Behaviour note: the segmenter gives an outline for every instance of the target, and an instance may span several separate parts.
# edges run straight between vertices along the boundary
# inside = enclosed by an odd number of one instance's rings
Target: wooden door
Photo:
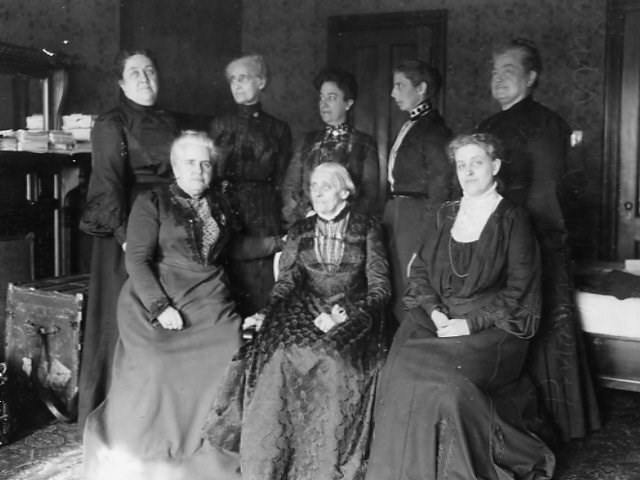
[[[640,257],[640,54],[640,4],[634,0],[610,0],[607,15],[607,57],[606,92],[604,172],[603,225],[605,251],[602,255],[608,259],[621,260]]]
[[[330,17],[328,27],[328,65],[341,67],[353,73],[358,83],[358,98],[355,106],[354,127],[373,136],[377,142],[380,166],[380,204],[385,200],[387,174],[387,158],[395,136],[407,118],[406,114],[398,110],[391,97],[393,66],[405,59],[420,59],[438,68],[443,76],[444,88],[446,32],[446,10]],[[444,96],[440,95],[436,105],[444,114]]]

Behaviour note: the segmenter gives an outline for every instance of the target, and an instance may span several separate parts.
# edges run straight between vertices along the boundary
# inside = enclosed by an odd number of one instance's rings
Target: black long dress
[[[566,170],[566,159],[569,142],[570,128],[560,116],[528,96],[508,109],[498,113],[480,123],[476,130],[494,135],[504,143],[505,155],[500,174],[505,184],[504,196],[514,203],[525,207],[529,213],[541,249],[542,261],[543,304],[540,330],[532,345],[528,368],[538,388],[544,407],[554,420],[560,437],[565,441],[584,436],[590,430],[600,427],[599,411],[581,337],[581,331],[573,299],[573,283],[570,272],[570,254],[567,243],[568,237],[560,196],[561,182]]]
[[[438,111],[425,102],[420,104],[410,112],[410,118],[402,129],[409,128],[397,149],[389,179],[389,191],[383,214],[383,223],[387,235],[393,291],[392,308],[397,321],[401,321],[403,317],[402,296],[407,286],[407,267],[412,256],[420,246],[419,227],[429,220],[443,203],[451,198],[451,179],[452,169],[446,155],[446,146],[453,134]]]
[[[335,162],[344,165],[349,172],[357,191],[354,209],[364,214],[378,215],[379,163],[377,147],[372,137],[346,123],[338,126],[327,125],[324,129],[306,134],[298,146],[290,163],[282,186],[283,206],[283,216],[287,225],[292,225],[295,221],[305,217],[312,208],[309,193],[309,179],[314,168],[323,162]]]
[[[409,310],[398,331],[380,378],[375,416],[375,428],[366,480],[429,479],[433,480],[464,479],[502,480],[509,479],[550,479],[555,465],[554,456],[545,444],[523,426],[521,406],[525,406],[528,393],[520,380],[529,340],[537,330],[540,308],[540,272],[538,248],[524,211],[510,205],[503,199],[489,218],[476,242],[458,243],[450,235],[458,207],[457,201],[447,204],[440,210],[431,235],[427,236],[418,255],[412,264],[405,304]],[[465,318],[469,325],[470,335],[439,338],[429,314],[437,307],[451,318]]]
[[[327,223],[315,216],[297,222],[290,230],[280,263],[281,271],[265,313],[265,321],[256,338],[239,352],[230,367],[209,421],[208,436],[211,444],[240,452],[243,478],[271,480],[295,479],[300,480],[358,479],[363,478],[370,435],[375,383],[388,336],[384,328],[384,308],[390,294],[387,260],[380,226],[373,220],[346,209],[335,220]],[[321,311],[329,311],[335,302],[346,308],[348,320],[325,333],[312,322]]]
[[[87,415],[100,404],[107,394],[118,331],[116,317],[117,299],[126,277],[122,244],[126,242],[128,214],[135,198],[141,192],[171,181],[172,175],[169,158],[170,146],[177,133],[177,128],[172,116],[159,108],[142,106],[125,98],[118,107],[98,117],[92,130],[92,170],[88,188],[86,208],[81,218],[80,229],[94,237],[91,262],[91,274],[83,337],[83,344],[79,385],[78,429],[82,433]]]
[[[282,236],[284,232],[281,214],[281,202],[280,187],[291,157],[291,133],[288,125],[263,111],[259,103],[251,106],[239,105],[236,113],[216,118],[211,123],[210,135],[223,151],[223,159],[219,166],[218,177],[226,182],[226,194],[230,197],[240,224],[242,236],[267,237]],[[264,307],[274,282],[273,273],[273,255],[259,259],[231,262],[229,272],[239,312],[245,317]]]
[[[210,407],[227,365],[240,343],[239,333],[240,317],[235,311],[221,260],[232,235],[230,214],[220,196],[212,189],[198,203],[174,184],[141,194],[133,206],[129,222],[126,261],[129,277],[122,289],[118,304],[118,323],[120,335],[115,352],[112,383],[106,399],[87,419],[84,437],[84,479],[120,478],[130,480],[165,479],[182,480],[239,478],[237,459],[212,448],[204,441],[201,432]],[[158,324],[157,315],[169,305],[177,309],[183,318],[184,328],[179,331],[166,330]]]

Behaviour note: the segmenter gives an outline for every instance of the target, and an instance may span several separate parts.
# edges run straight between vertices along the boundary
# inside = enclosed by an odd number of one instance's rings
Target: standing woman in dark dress
[[[366,480],[473,480],[551,480],[556,460],[546,444],[524,427],[523,418],[529,392],[520,388],[528,346],[537,331],[540,311],[540,258],[536,240],[524,209],[512,204],[497,191],[495,177],[501,165],[498,143],[489,134],[460,136],[451,143],[449,154],[454,161],[463,196],[460,200],[444,204],[430,221],[431,228],[411,266],[408,289],[404,300],[406,312],[381,373],[377,394],[374,434]]]
[[[149,52],[142,50],[122,51],[115,59],[119,84],[124,96],[119,106],[97,118],[92,131],[92,171],[89,183],[86,208],[79,223],[82,231],[95,236],[92,249],[91,272],[86,319],[84,325],[83,344],[79,385],[79,411],[78,428],[82,433],[86,416],[104,400],[108,389],[114,350],[118,334],[116,319],[116,307],[118,295],[127,275],[124,264],[127,235],[127,221],[131,205],[138,194],[159,184],[171,182],[172,177],[169,155],[170,146],[177,133],[177,127],[171,115],[155,106],[159,88],[156,64]]]
[[[354,128],[349,122],[349,112],[352,112],[357,96],[357,83],[352,74],[338,68],[325,68],[314,78],[314,84],[319,94],[318,104],[320,116],[325,124],[323,129],[306,134],[296,149],[285,178],[282,189],[283,197],[283,215],[288,226],[292,225],[295,221],[305,217],[312,209],[309,190],[309,181],[311,173],[316,166],[325,162],[336,162],[346,166],[355,184],[357,190],[353,208],[365,214],[377,215],[379,183],[379,163],[377,147],[372,137]]]
[[[261,93],[268,83],[268,71],[264,58],[259,55],[248,55],[232,61],[226,68],[226,75],[238,110],[234,113],[216,118],[211,123],[210,135],[222,150],[223,159],[218,174],[225,183],[226,194],[230,197],[239,219],[242,235],[257,237],[280,237],[284,232],[281,216],[281,198],[280,189],[291,155],[291,133],[288,125],[263,111],[260,102]],[[249,261],[231,261],[229,273],[239,312],[244,316],[253,314],[265,305],[273,283],[273,255]]]
[[[389,243],[389,256],[393,290],[392,304],[394,315],[399,322],[404,316],[402,299],[407,283],[407,268],[411,258],[419,246],[418,226],[424,225],[428,217],[432,217],[443,202],[449,200],[451,187],[451,168],[446,156],[446,146],[451,138],[451,132],[441,115],[432,103],[441,86],[441,76],[438,70],[419,60],[406,60],[394,68],[392,96],[398,108],[410,116],[397,135],[389,155],[388,168],[388,198],[385,205],[383,221]]]
[[[559,198],[562,177],[565,172],[571,129],[557,113],[533,100],[533,92],[537,85],[542,71],[541,57],[535,45],[528,40],[518,39],[494,49],[491,87],[493,96],[499,103],[502,111],[481,122],[476,130],[493,134],[505,145],[504,163],[501,174],[506,186],[504,196],[514,203],[525,207],[529,213],[541,248],[543,279],[543,300],[542,319],[539,333],[531,348],[529,369],[537,386],[545,408],[555,421],[561,440],[583,437],[590,429],[599,428],[599,415],[592,382],[585,357],[580,328],[572,295],[572,282],[569,265],[570,259],[567,243],[567,231]]]

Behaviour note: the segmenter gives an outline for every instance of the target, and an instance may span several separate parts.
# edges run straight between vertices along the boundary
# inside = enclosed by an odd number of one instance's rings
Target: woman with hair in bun
[[[324,124],[323,129],[307,133],[297,147],[283,183],[283,213],[286,223],[290,226],[297,220],[303,218],[313,210],[310,199],[309,184],[311,173],[316,166],[325,162],[335,162],[346,166],[356,187],[356,191],[353,200],[353,208],[360,213],[378,215],[379,167],[378,151],[374,139],[369,135],[354,128],[349,119],[357,98],[357,82],[352,74],[340,68],[324,68],[315,78],[313,83],[319,94],[318,101],[319,114]]]
[[[525,362],[528,348],[538,329],[540,317],[540,254],[526,211],[510,202],[499,193],[495,177],[501,167],[500,145],[491,135],[475,134],[457,137],[449,146],[449,157],[454,164],[463,195],[459,200],[445,203],[433,216],[427,217],[428,231],[410,268],[409,283],[404,299],[405,313],[380,376],[374,420],[375,428],[366,480],[448,479],[519,480],[551,480],[555,465],[554,455],[545,443],[527,429],[524,419],[529,392],[520,387],[526,383]]]
[[[78,428],[82,434],[86,416],[104,400],[108,389],[114,350],[118,336],[116,309],[118,295],[127,276],[124,261],[127,239],[127,220],[131,206],[139,193],[172,181],[169,153],[171,144],[178,132],[174,117],[156,105],[159,88],[158,65],[148,50],[124,50],[115,58],[115,71],[122,94],[122,100],[118,106],[97,118],[92,130],[92,170],[89,182],[86,205],[80,221],[80,229],[94,237],[92,249],[91,270],[87,308],[85,319],[79,385]]]
[[[224,182],[225,194],[229,197],[237,216],[242,235],[271,239],[281,245],[280,239],[284,232],[281,210],[280,187],[291,157],[291,133],[288,124],[263,111],[261,99],[269,80],[269,72],[263,55],[251,54],[234,59],[226,66],[226,76],[237,108],[234,112],[214,118],[210,127],[210,135],[221,150],[221,159],[218,170],[219,179]],[[273,254],[265,257],[251,260],[232,260],[229,266],[229,275],[239,312],[246,317],[264,307],[274,282],[273,273]]]

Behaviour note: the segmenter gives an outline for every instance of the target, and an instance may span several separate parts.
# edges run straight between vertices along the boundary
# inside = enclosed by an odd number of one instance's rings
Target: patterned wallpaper
[[[117,99],[117,83],[109,75],[110,67],[119,47],[119,2],[111,0],[1,0],[0,5],[0,41],[35,48],[45,48],[73,55],[77,58],[78,64],[70,73],[68,96],[63,107],[63,113],[79,112],[86,113],[99,113],[113,106]]]
[[[491,47],[493,43],[519,36],[530,38],[538,44],[543,58],[543,71],[537,99],[562,115],[574,128],[584,131],[584,146],[574,152],[571,158],[579,198],[587,211],[596,211],[600,196],[601,140],[603,129],[604,101],[603,96],[606,1],[601,0],[269,0],[245,0],[243,6],[243,50],[267,53],[274,78],[264,102],[267,109],[290,123],[296,136],[319,125],[314,90],[310,81],[326,60],[327,20],[328,16],[417,10],[444,9],[448,11],[447,40],[446,105],[445,118],[456,133],[470,132],[480,120],[498,110],[489,89]],[[596,219],[581,218],[584,224]],[[594,239],[581,240],[588,243]]]

